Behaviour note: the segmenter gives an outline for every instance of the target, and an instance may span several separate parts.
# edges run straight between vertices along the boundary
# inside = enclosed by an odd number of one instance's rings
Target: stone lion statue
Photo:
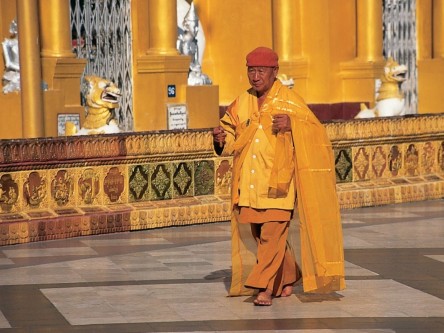
[[[375,107],[372,109],[368,109],[363,103],[361,106],[361,110],[356,116],[357,119],[362,118],[387,117],[392,116],[401,116],[405,114],[405,108],[404,110],[405,100],[404,95],[401,89],[401,84],[406,80],[407,66],[401,65],[391,57],[389,57],[384,67],[384,71],[381,77],[381,84],[377,92],[376,103]]]
[[[101,134],[116,133],[120,132],[115,116],[114,109],[118,107],[121,94],[120,90],[112,81],[96,76],[85,76],[86,87],[85,100],[86,114],[86,118],[82,127],[78,132],[76,127],[73,123],[67,122],[65,126],[65,135],[82,135]]]

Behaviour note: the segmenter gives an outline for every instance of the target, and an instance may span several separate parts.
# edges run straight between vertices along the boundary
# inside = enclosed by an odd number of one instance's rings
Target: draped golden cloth
[[[345,289],[345,283],[342,229],[338,201],[336,193],[335,168],[332,148],[324,127],[297,93],[284,86],[276,80],[259,111],[257,108],[257,97],[252,89],[238,97],[228,109],[221,121],[221,125],[227,133],[227,141],[222,154],[227,155],[233,153],[232,194],[233,211],[231,224],[232,238],[232,278],[229,296],[251,295],[253,291],[245,287],[244,283],[256,260],[256,245],[248,225],[238,223],[237,205],[239,197],[239,176],[246,153],[259,124],[260,112],[269,112],[273,114],[288,114],[291,120],[292,135],[277,134],[276,153],[269,186],[269,196],[274,197],[284,196],[291,178],[295,183],[297,194],[297,201],[288,242],[289,247],[294,251],[298,248],[295,235],[300,234],[299,244],[300,250],[295,256],[300,258],[303,280],[303,288],[305,292],[330,292]],[[294,156],[289,156],[288,152],[292,150],[291,144],[294,144]],[[293,225],[299,221],[299,230]]]

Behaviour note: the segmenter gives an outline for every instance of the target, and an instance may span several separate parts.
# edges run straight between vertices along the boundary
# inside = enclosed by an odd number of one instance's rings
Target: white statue
[[[385,117],[394,116],[401,116],[405,115],[405,98],[400,85],[406,80],[407,66],[398,64],[392,57],[389,57],[384,67],[384,71],[381,77],[381,83],[378,89],[376,99],[376,104],[374,108],[368,109],[365,104],[361,104],[361,110],[355,117],[356,119],[365,118]]]
[[[201,66],[203,51],[205,44],[205,37],[200,32],[202,30],[193,2],[190,6],[185,0],[181,1],[178,1],[178,20],[183,17],[181,25],[178,24],[178,31],[177,48],[181,54],[191,56],[190,71],[189,70],[188,83],[190,85],[210,85],[212,83],[208,76],[202,73]],[[183,11],[187,4],[188,6],[188,10],[184,16],[183,15]],[[204,40],[199,44],[199,37]]]
[[[3,92],[8,93],[16,91],[20,91],[20,71],[19,56],[18,33],[17,24],[14,19],[10,25],[10,30],[11,38],[6,38],[2,43],[5,62],[5,71],[3,77]]]

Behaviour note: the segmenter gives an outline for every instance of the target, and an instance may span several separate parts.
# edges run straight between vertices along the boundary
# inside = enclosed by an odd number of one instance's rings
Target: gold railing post
[[[38,4],[36,1],[22,0],[17,0],[17,19],[19,35],[19,46],[20,52],[19,54],[20,62],[22,121],[22,130],[24,138],[40,137],[45,135],[44,124],[41,69],[40,53],[39,34]]]
[[[177,55],[178,53],[175,45],[177,37],[177,0],[149,0],[149,41],[150,47],[147,53],[149,54],[170,55]]]

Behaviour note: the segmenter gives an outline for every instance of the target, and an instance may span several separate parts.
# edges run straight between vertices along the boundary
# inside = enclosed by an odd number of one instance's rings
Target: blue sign
[[[174,85],[168,85],[168,97],[176,97],[176,86]]]

